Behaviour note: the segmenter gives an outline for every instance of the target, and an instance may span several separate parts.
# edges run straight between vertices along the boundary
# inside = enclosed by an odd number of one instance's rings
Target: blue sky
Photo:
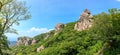
[[[26,5],[31,8],[28,10],[30,11],[32,16],[31,19],[30,19],[26,21],[21,21],[19,26],[12,26],[17,30],[18,30],[19,35],[11,34],[12,33],[5,34],[8,36],[8,40],[12,41],[17,40],[18,37],[23,36],[27,36],[32,37],[38,34],[50,31],[50,30],[54,29],[55,25],[58,23],[65,23],[77,21],[79,16],[80,16],[80,15],[86,8],[90,10],[92,14],[97,14],[101,12],[107,12],[108,9],[113,8],[120,8],[120,0],[18,0],[21,1],[26,1],[27,4]]]

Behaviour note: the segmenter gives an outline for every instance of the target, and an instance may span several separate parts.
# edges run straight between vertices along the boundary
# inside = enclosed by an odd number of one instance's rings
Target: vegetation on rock
[[[37,41],[38,39],[38,43],[34,44],[36,45],[23,46],[25,45],[17,46],[12,47],[12,52],[17,55],[115,55],[120,54],[120,30],[119,32],[120,28],[120,10],[115,8],[116,9],[109,9],[109,13],[102,12],[102,13],[95,15],[94,14],[93,20],[94,18],[93,22],[92,27],[91,27],[87,29],[82,31],[78,31],[74,30],[74,26],[76,22],[67,23],[66,25],[58,34],[54,35],[54,31],[55,30],[51,31],[52,32],[49,38],[45,40],[46,33],[38,35],[34,37]],[[42,51],[38,52],[37,51],[36,49],[41,46],[41,45],[45,47]]]

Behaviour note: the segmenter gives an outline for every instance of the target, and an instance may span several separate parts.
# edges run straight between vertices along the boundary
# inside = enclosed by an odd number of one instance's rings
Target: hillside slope
[[[110,8],[109,13],[104,13],[104,12],[100,14],[96,15],[94,15],[93,20],[94,20],[92,25],[93,26],[89,28],[81,31],[74,30],[74,27],[77,22],[73,22],[65,24],[65,25],[61,31],[55,35],[54,36],[55,30],[51,31],[50,36],[46,39],[44,39],[46,35],[46,33],[38,35],[39,36],[33,37],[38,40],[39,40],[38,43],[37,43],[33,45],[26,46],[22,45],[20,46],[16,46],[12,47],[12,49],[11,54],[20,55],[115,55],[120,54],[120,24],[120,11],[117,9],[111,9]],[[37,48],[41,46],[43,46],[43,49],[40,49],[42,50],[37,52]]]

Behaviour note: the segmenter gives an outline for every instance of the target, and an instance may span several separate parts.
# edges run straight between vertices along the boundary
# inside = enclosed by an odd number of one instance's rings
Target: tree
[[[0,11],[2,7],[2,5],[1,0],[0,2]]]
[[[0,12],[2,8],[5,4],[11,3],[10,2],[13,0],[1,0],[0,3]]]
[[[6,33],[16,33],[17,35],[17,31],[13,28],[11,27],[14,25],[19,25],[19,23],[20,21],[29,19],[31,16],[29,10],[28,12],[28,7],[24,6],[26,5],[25,2],[23,2],[15,0],[1,0],[0,3],[1,4],[0,7],[1,8],[0,11],[1,9],[0,13],[0,17],[2,20],[1,28],[0,31],[1,31],[0,34],[0,41],[3,41],[1,42],[0,43],[0,54],[3,55],[2,52],[2,51],[3,47],[7,47],[7,46],[4,44],[8,42],[4,42],[7,38],[3,35]],[[5,45],[5,46],[2,47],[2,45]]]
[[[111,49],[113,50],[114,49],[114,53],[114,54],[107,54],[104,55],[116,55],[118,54],[115,54],[116,51],[117,52],[119,51],[116,49],[119,49],[120,41],[120,30],[119,32],[120,28],[120,21],[119,23],[120,19],[120,9],[115,9],[117,8],[113,9],[109,9],[109,13],[104,13],[104,12],[100,14],[94,16],[95,19],[92,27],[88,33],[90,37],[94,38],[95,39],[103,41],[104,43],[102,47],[97,53],[97,54],[101,54],[105,51],[107,50],[108,52],[112,51],[108,49]]]

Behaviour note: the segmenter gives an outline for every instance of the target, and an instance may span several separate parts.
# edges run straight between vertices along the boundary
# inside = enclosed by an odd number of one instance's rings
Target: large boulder
[[[65,24],[59,23],[55,26],[55,35],[61,31],[63,29],[64,25]]]
[[[37,48],[37,52],[39,52],[45,49],[45,48],[42,44],[41,46]]]
[[[33,39],[32,41],[32,45],[37,43],[37,40]]]
[[[78,22],[75,24],[74,29],[74,30],[81,31],[86,29],[92,26],[92,19],[93,17],[88,9],[85,9],[85,10],[79,18]]]

